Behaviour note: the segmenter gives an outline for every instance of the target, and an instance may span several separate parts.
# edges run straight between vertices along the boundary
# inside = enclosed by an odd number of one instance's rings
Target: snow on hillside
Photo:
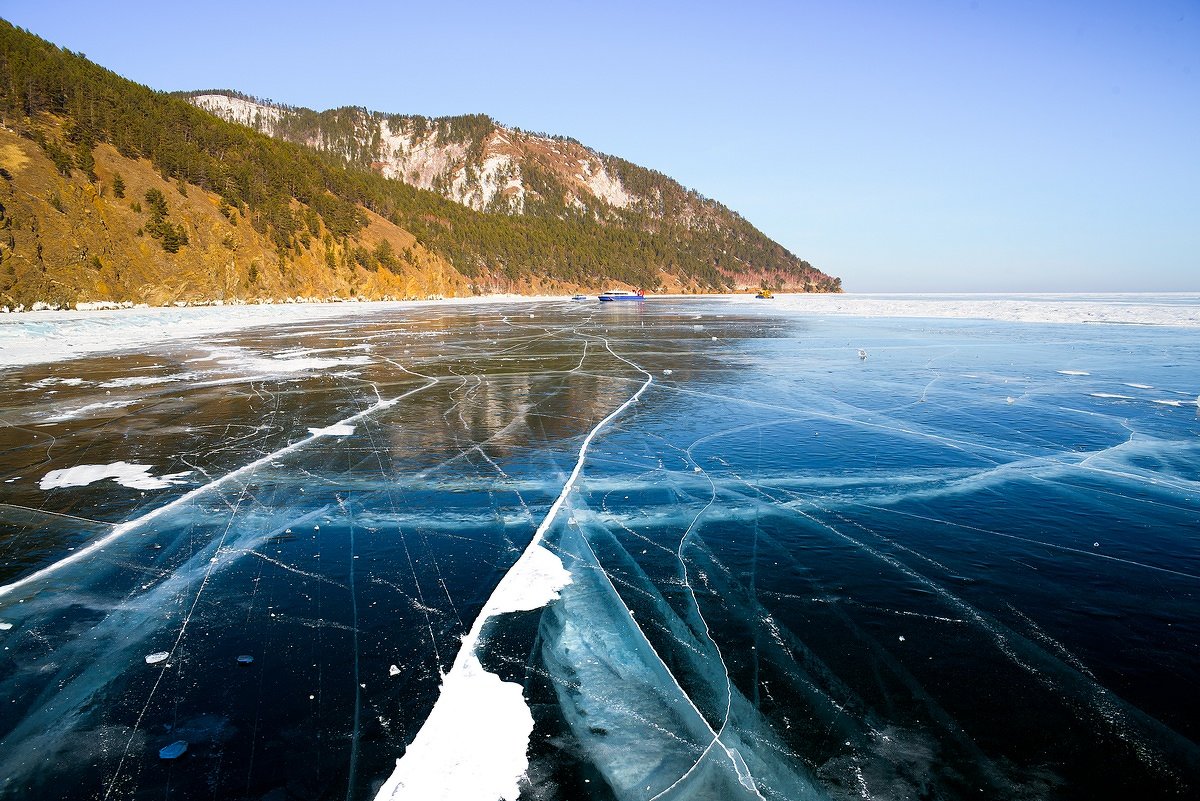
[[[477,210],[501,210],[517,214],[524,213],[528,197],[533,193],[525,183],[524,164],[535,157],[543,168],[558,174],[571,190],[564,202],[578,208],[588,207],[596,201],[614,208],[627,208],[638,201],[592,152],[574,143],[563,150],[555,140],[498,126],[484,141],[477,160],[470,156],[471,143],[444,139],[440,128],[420,129],[404,121],[362,114],[362,127],[351,137],[362,149],[369,149],[371,141],[379,142],[371,166],[385,176],[422,189],[436,191],[451,200]],[[216,94],[193,95],[192,103],[229,121],[248,126],[274,136],[288,110],[245,99]],[[346,142],[327,140],[320,134],[307,138],[303,144],[347,157]]]
[[[626,208],[632,204],[634,199],[625,189],[620,180],[608,173],[603,164],[599,163],[598,169],[593,170],[590,161],[582,158],[579,162],[580,173],[576,176],[596,197],[617,208]]]
[[[218,94],[192,96],[190,99],[193,104],[228,121],[250,127],[270,135],[274,133],[275,127],[285,112],[277,107],[245,99]]]

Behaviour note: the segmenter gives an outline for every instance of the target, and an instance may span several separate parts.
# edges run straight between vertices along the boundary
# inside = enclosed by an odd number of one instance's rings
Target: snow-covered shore
[[[94,311],[60,310],[0,315],[0,368],[63,360],[96,353],[134,348],[153,343],[220,334],[250,327],[321,321],[350,316],[362,317],[386,310],[456,305],[554,301],[566,298],[547,296],[494,295],[436,300],[181,307],[141,308]]]

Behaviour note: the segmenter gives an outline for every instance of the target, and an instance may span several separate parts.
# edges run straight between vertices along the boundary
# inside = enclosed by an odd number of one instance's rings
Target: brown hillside
[[[0,294],[0,306],[30,308],[37,302],[63,306],[100,301],[164,304],[179,302],[282,300],[289,298],[415,298],[469,294],[469,283],[451,264],[420,245],[410,233],[367,211],[368,225],[346,240],[334,240],[316,216],[296,249],[280,250],[237,209],[222,205],[219,197],[194,185],[165,180],[146,159],[127,159],[106,143],[95,147],[94,184],[77,168],[64,178],[41,147],[5,128],[0,130]],[[161,190],[167,201],[169,223],[181,225],[189,242],[173,254],[145,230],[151,218],[145,195],[149,189]],[[61,136],[59,120],[44,117],[39,126],[49,138]],[[116,175],[124,181],[124,198],[115,197]],[[387,267],[379,259],[381,242],[388,242]],[[292,210],[305,211],[298,203]]]

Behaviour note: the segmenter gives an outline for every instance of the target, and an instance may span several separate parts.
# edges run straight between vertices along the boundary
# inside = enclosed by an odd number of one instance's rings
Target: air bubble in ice
[[[145,662],[148,664],[156,664],[164,661],[169,658],[169,652],[162,651],[149,654],[145,656]]]

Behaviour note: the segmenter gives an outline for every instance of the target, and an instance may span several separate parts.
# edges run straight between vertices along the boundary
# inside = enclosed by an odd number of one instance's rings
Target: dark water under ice
[[[34,799],[372,799],[429,714],[464,634],[559,495],[587,433],[653,376],[642,398],[595,435],[576,489],[546,536],[573,578],[548,608],[506,616],[481,645],[486,668],[523,685],[535,722],[522,796],[533,799],[993,799],[1195,798],[1200,788],[1200,335],[1156,327],[808,317],[759,305],[696,301],[435,307],[252,331],[0,372],[0,797]],[[181,739],[189,748],[178,760],[159,759],[159,750]]]

